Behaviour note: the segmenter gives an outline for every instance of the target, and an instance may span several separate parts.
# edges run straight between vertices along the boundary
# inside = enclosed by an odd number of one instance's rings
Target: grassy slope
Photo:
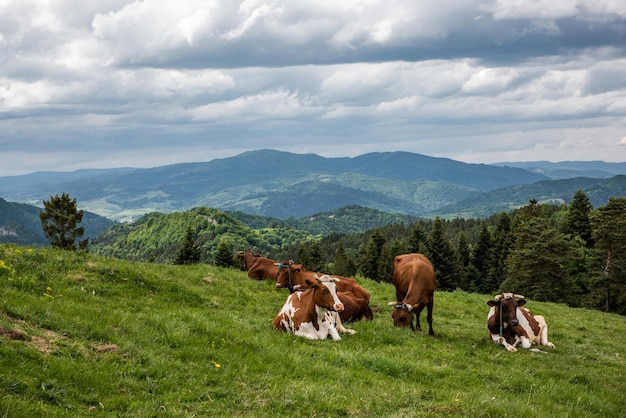
[[[271,329],[272,319],[284,301],[287,292],[275,289],[271,281],[252,281],[241,271],[205,266],[172,266],[121,261],[98,256],[0,245],[0,339],[0,417],[61,416],[327,416],[570,416],[591,417],[624,416],[626,349],[625,340],[626,318],[552,303],[529,302],[529,308],[546,316],[555,347],[544,354],[522,350],[512,354],[488,341],[486,329],[487,296],[460,292],[436,294],[434,321],[435,337],[393,327],[387,302],[395,295],[390,285],[358,279],[372,293],[372,304],[380,308],[373,321],[348,325],[359,333],[342,337],[342,341],[309,341]]]

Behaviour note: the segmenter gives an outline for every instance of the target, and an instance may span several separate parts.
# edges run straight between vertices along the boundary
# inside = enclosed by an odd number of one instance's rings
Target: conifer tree
[[[51,197],[49,201],[43,201],[45,211],[40,211],[40,219],[45,236],[50,242],[52,247],[73,251],[77,249],[77,240],[84,235],[84,227],[77,227],[82,221],[84,210],[77,210],[76,199],[71,199],[67,193],[64,193],[60,196],[56,195]],[[78,241],[78,248],[82,250],[87,250],[88,243],[88,239]]]
[[[201,251],[199,247],[195,244],[195,235],[194,231],[192,227],[188,227],[186,231],[185,237],[182,245],[178,252],[177,256],[174,263],[178,265],[187,265],[199,263],[201,255]]]
[[[425,248],[427,239],[425,234],[419,222],[416,222],[411,230],[411,233],[409,239],[409,253],[423,253]]]
[[[512,244],[511,233],[511,218],[507,213],[503,212],[499,216],[497,225],[493,234],[493,244],[492,253],[493,261],[488,280],[490,287],[489,291],[494,291],[499,289],[500,285],[506,276],[506,261],[511,249]]]
[[[386,242],[386,241],[379,228],[373,231],[373,232],[369,240],[363,256],[361,257],[360,268],[364,276],[377,281],[381,280],[378,275],[379,273],[379,265],[382,249]]]
[[[626,197],[619,198],[611,197],[606,206],[599,208],[591,214],[591,221],[595,243],[595,264],[602,267],[596,270],[595,279],[589,286],[596,292],[595,298],[603,301],[605,311],[626,314]]]
[[[593,248],[592,228],[589,217],[592,210],[592,206],[587,195],[580,189],[575,194],[571,203],[568,209],[568,213],[566,223],[565,232],[572,235],[573,237],[578,236],[584,240],[588,248]]]
[[[353,276],[356,272],[356,268],[354,263],[347,255],[342,241],[339,241],[337,249],[335,255],[335,259],[334,263],[333,274],[340,276],[347,277]]]
[[[478,292],[485,294],[489,293],[495,290],[493,284],[489,283],[489,274],[492,264],[492,239],[491,234],[486,223],[482,223],[481,230],[477,242],[472,252],[472,262],[478,274],[477,280],[475,284]]]
[[[566,235],[559,231],[538,205],[536,200],[531,200],[528,206],[521,209],[514,221],[513,236],[514,244],[507,262],[507,277],[501,285],[499,290],[522,294],[529,298],[545,301],[558,300],[568,303],[572,302],[578,293],[578,289],[569,275],[569,261],[570,245]]]
[[[235,259],[225,239],[221,239],[218,245],[216,253],[214,259],[214,264],[219,267],[233,267],[235,264]]]
[[[451,291],[457,288],[464,288],[465,284],[465,274],[455,247],[445,236],[445,230],[443,221],[438,217],[434,220],[432,230],[427,240],[428,252],[427,256],[432,263],[436,273],[438,283],[438,287],[442,290]]]

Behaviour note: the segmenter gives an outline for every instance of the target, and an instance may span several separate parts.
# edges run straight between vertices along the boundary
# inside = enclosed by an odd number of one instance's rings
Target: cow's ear
[[[301,269],[299,268],[292,268],[292,271],[295,273],[297,273],[301,271]]]
[[[517,305],[520,306],[522,306],[526,304],[526,300],[524,299],[518,299],[517,301]]]
[[[493,307],[499,305],[499,302],[494,300],[489,300],[487,303],[487,305]]]
[[[318,287],[316,282],[314,282],[308,279],[305,279],[305,284],[306,282],[307,287],[312,288],[316,288]]]

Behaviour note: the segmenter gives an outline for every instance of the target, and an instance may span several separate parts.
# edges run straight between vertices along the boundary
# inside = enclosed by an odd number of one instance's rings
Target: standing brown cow
[[[400,255],[394,258],[393,282],[396,289],[396,301],[388,303],[395,308],[392,315],[395,326],[402,327],[410,326],[412,331],[421,330],[420,321],[420,313],[425,307],[428,309],[427,316],[429,327],[429,335],[434,335],[432,324],[432,315],[436,282],[434,269],[430,261],[422,254],[413,253]],[[413,315],[417,320],[414,327],[413,323]]]
[[[238,254],[241,264],[241,270],[246,271],[250,278],[258,280],[268,279],[277,280],[278,274],[278,269],[276,266],[275,261],[261,256],[248,250],[246,250],[239,253]]]

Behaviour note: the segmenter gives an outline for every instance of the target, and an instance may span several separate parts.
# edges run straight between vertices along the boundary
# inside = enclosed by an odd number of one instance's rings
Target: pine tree
[[[233,267],[235,264],[235,259],[225,239],[221,239],[218,245],[215,257],[214,258],[214,264],[219,267]]]
[[[458,252],[449,239],[445,238],[445,233],[443,221],[438,217],[434,220],[432,230],[427,240],[428,252],[427,256],[432,263],[435,270],[438,283],[438,287],[442,290],[451,291],[456,289],[465,287],[465,273],[462,267]]]
[[[354,262],[346,255],[344,246],[342,241],[339,241],[337,249],[335,255],[335,259],[333,271],[333,274],[340,276],[347,277],[352,277],[356,272],[356,268]]]
[[[626,198],[619,198],[611,197],[606,206],[598,208],[598,210],[592,212],[590,220],[593,230],[593,237],[595,241],[595,265],[601,266],[594,275],[595,280],[589,284],[594,291],[596,298],[603,301],[605,311],[626,314]]]
[[[186,231],[185,237],[182,245],[178,252],[177,256],[174,263],[178,265],[187,265],[199,263],[201,255],[201,251],[199,247],[195,244],[195,235],[194,231],[192,227],[188,227]]]
[[[84,227],[77,227],[82,221],[84,210],[77,210],[76,199],[71,199],[67,193],[64,193],[60,196],[56,195],[51,197],[49,201],[43,201],[45,211],[40,211],[40,219],[45,236],[50,242],[52,247],[73,251],[77,249],[77,239],[84,235]],[[82,250],[87,250],[88,243],[88,239],[78,241],[78,248]]]
[[[426,242],[426,236],[420,224],[421,223],[415,223],[411,231],[409,239],[409,253],[423,253]]]
[[[487,294],[495,290],[493,285],[489,282],[489,272],[492,266],[492,252],[493,246],[491,234],[486,223],[482,223],[481,230],[477,242],[472,252],[472,263],[476,269],[478,275],[476,283],[476,288],[479,293]]]
[[[380,229],[373,230],[373,232],[369,240],[363,256],[361,257],[360,268],[364,276],[377,281],[381,280],[378,275],[379,273],[379,265],[382,249],[386,242],[386,241]]]
[[[565,229],[565,232],[572,235],[573,237],[578,236],[584,240],[588,248],[593,248],[594,242],[593,244],[592,230],[589,216],[592,210],[592,206],[587,195],[580,189],[574,195],[572,202],[569,206]]]
[[[499,216],[497,225],[493,234],[493,244],[492,251],[493,261],[489,276],[488,282],[490,287],[489,292],[496,291],[506,276],[506,261],[511,249],[512,244],[511,231],[511,219],[509,215],[503,212]]]
[[[537,204],[534,199],[529,205],[521,209],[514,222],[513,235],[514,243],[507,262],[507,277],[500,286],[500,291],[514,292],[530,298],[544,301],[557,300],[569,303],[575,300],[578,290],[574,282],[569,275],[569,262],[570,244],[567,236],[558,230]]]

